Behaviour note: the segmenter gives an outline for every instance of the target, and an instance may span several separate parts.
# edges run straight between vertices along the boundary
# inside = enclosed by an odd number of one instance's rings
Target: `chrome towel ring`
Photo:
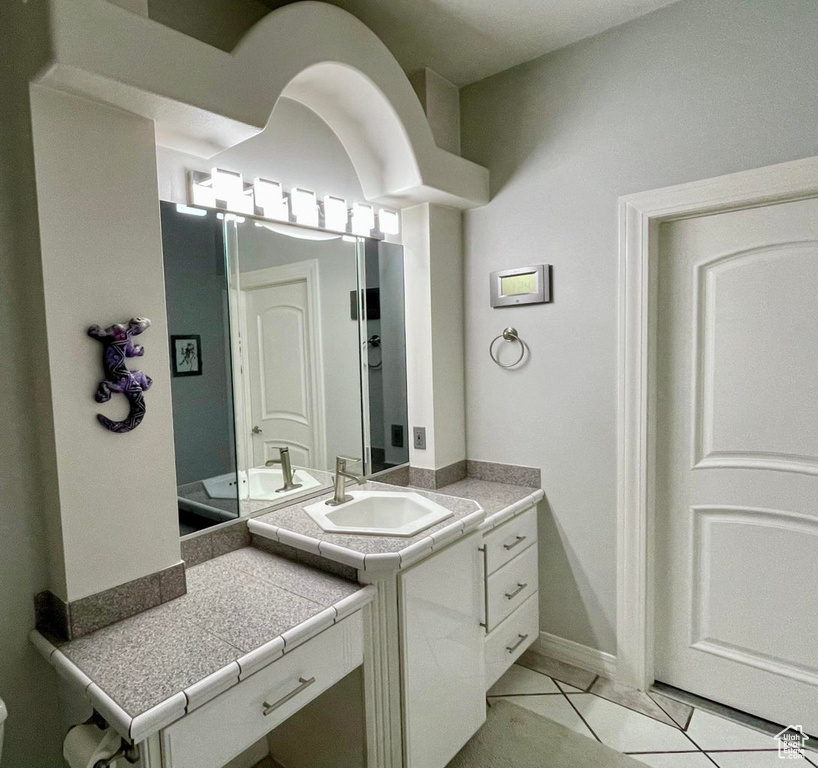
[[[515,367],[521,363],[526,351],[526,345],[519,337],[517,330],[512,327],[507,327],[501,334],[494,338],[490,344],[489,349],[490,355],[493,361],[499,366],[505,368],[511,368]],[[494,348],[496,343],[501,339],[512,343],[517,342],[520,346],[520,354],[518,358],[512,362],[507,364],[502,363],[495,354]]]

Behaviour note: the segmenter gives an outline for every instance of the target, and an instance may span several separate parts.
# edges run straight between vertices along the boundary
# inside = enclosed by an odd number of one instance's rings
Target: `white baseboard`
[[[532,645],[532,649],[558,660],[590,671],[612,679],[616,678],[616,656],[557,636],[549,633],[541,631],[539,636]]]

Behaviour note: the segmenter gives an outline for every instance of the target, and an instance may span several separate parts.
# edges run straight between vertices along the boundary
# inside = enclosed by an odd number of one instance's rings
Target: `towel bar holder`
[[[506,327],[501,334],[494,338],[490,344],[489,349],[491,359],[499,366],[503,368],[514,368],[522,362],[526,352],[526,344],[520,338],[517,330],[512,327]],[[518,358],[510,363],[502,363],[495,353],[495,344],[501,339],[510,343],[518,343],[520,346],[520,353]]]

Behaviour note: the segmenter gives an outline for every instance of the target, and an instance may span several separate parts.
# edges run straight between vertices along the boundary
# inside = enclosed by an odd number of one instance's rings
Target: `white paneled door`
[[[255,466],[263,465],[268,458],[279,458],[277,448],[288,446],[293,464],[300,466],[324,466],[322,374],[320,368],[320,331],[313,272],[297,264],[286,267],[266,269],[243,277],[243,287],[248,284],[258,286],[243,290],[247,341],[248,389],[250,409],[252,459]]]
[[[809,199],[661,224],[659,236],[656,435],[655,676],[660,681],[784,725],[802,725],[806,731],[818,735],[818,201]]]

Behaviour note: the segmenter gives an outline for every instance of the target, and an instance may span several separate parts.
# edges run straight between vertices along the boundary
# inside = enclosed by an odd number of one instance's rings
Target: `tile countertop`
[[[453,516],[411,537],[395,537],[375,535],[351,535],[328,533],[319,527],[305,511],[305,507],[330,496],[317,497],[279,509],[248,521],[248,528],[254,535],[281,543],[366,572],[398,571],[422,559],[433,551],[474,530],[491,528],[536,503],[545,495],[542,490],[473,479],[465,479],[434,492],[413,487],[405,488],[369,481],[353,490],[376,491],[409,491],[428,498],[453,512]]]
[[[436,493],[476,500],[485,511],[486,517],[480,527],[484,530],[495,527],[521,511],[538,503],[545,495],[542,489],[471,478],[467,478],[436,490]]]
[[[375,587],[367,587],[248,546],[187,570],[187,595],[65,644],[53,643],[35,630],[31,635],[32,641],[65,680],[82,689],[86,698],[120,734],[136,743],[164,728],[330,626],[374,600]]]

